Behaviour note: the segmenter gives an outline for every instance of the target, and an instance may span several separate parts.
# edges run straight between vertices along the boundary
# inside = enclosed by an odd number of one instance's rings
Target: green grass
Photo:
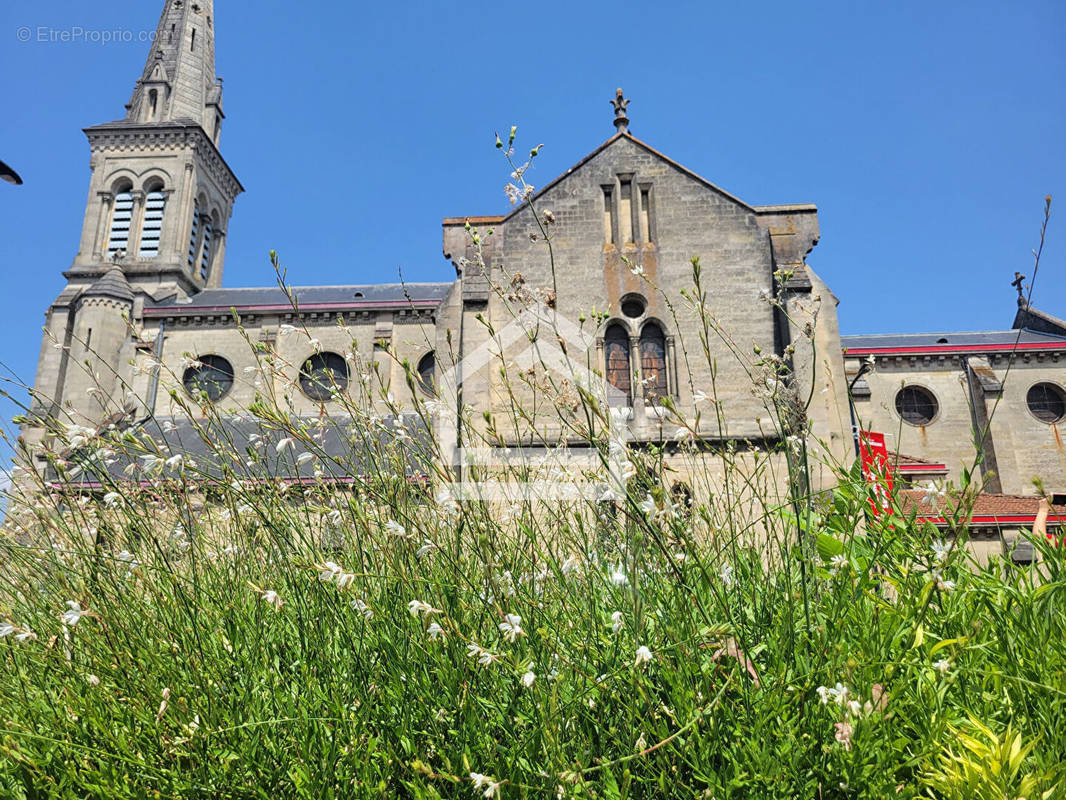
[[[343,496],[315,489],[298,502],[271,486],[222,488],[217,505],[176,536],[160,520],[179,517],[189,502],[180,479],[126,494],[112,509],[47,498],[34,510],[37,540],[4,543],[2,616],[19,628],[0,640],[0,795],[15,797],[477,797],[496,788],[502,797],[911,797],[933,793],[945,754],[973,718],[997,734],[1011,729],[1030,749],[1004,792],[957,797],[1012,797],[1023,780],[1061,797],[1066,735],[1066,621],[1062,550],[1040,544],[1043,576],[995,563],[979,570],[959,547],[938,563],[929,531],[899,518],[857,534],[867,492],[846,475],[831,507],[812,523],[811,546],[770,561],[755,549],[713,540],[710,505],[653,520],[632,501],[610,530],[592,529],[582,508],[557,507],[551,516],[520,508],[502,516],[480,506],[442,507],[417,488],[385,481]],[[74,625],[60,621],[70,600],[86,611]],[[521,616],[519,635],[504,636],[505,614]],[[489,652],[487,667],[468,654],[473,643]],[[934,571],[956,583],[953,591],[940,590]],[[824,689],[847,686],[844,705]],[[472,774],[491,776],[493,782],[476,789]],[[652,659],[637,664],[639,647],[649,648]],[[769,519],[788,534],[786,514]],[[413,616],[411,600],[433,608]],[[281,607],[263,598],[276,591]]]

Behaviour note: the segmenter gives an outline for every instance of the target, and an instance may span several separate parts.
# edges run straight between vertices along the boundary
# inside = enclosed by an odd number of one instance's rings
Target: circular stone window
[[[204,396],[212,402],[216,402],[226,395],[232,387],[234,379],[234,373],[232,365],[223,357],[215,355],[205,355],[198,358],[198,364],[190,367],[185,371],[182,381],[187,392],[194,400],[200,400]]]
[[[637,319],[643,316],[647,308],[647,303],[644,297],[637,295],[628,295],[622,298],[621,305],[622,313],[627,317],[633,319]]]
[[[895,407],[902,419],[910,424],[918,426],[925,426],[931,423],[938,413],[938,404],[934,396],[927,390],[918,386],[906,386],[897,393],[895,400]]]
[[[1055,424],[1066,418],[1066,395],[1060,387],[1051,383],[1044,382],[1033,385],[1028,391],[1026,400],[1029,411],[1040,421],[1051,424]]]
[[[321,402],[330,401],[334,395],[345,391],[349,383],[349,368],[343,357],[335,353],[326,352],[313,355],[306,360],[300,372],[299,380],[302,391],[311,399]]]
[[[435,375],[436,367],[435,352],[431,351],[422,357],[417,366],[418,384],[421,391],[430,396],[436,396],[436,388]]]

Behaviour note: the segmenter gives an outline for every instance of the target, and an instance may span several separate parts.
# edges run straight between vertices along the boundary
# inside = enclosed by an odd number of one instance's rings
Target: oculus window
[[[938,413],[938,403],[934,396],[927,390],[918,386],[906,386],[897,393],[895,400],[895,408],[903,420],[910,424],[918,426],[925,426],[931,423]]]
[[[300,372],[299,381],[302,390],[310,399],[322,402],[330,401],[334,395],[342,393],[347,389],[349,382],[349,372],[347,363],[343,357],[335,353],[326,352],[312,355],[305,362]]]
[[[199,363],[187,369],[183,376],[183,385],[189,395],[194,399],[199,400],[205,395],[211,402],[215,402],[226,396],[232,387],[234,379],[234,371],[232,365],[225,358],[215,355],[205,355],[198,359]]]

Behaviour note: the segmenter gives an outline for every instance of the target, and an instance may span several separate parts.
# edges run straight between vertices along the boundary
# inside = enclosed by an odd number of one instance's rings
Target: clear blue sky
[[[373,3],[216,0],[217,64],[225,83],[224,154],[248,190],[237,202],[229,233],[224,283],[230,286],[270,284],[268,250],[277,248],[297,285],[392,281],[400,267],[409,280],[448,280],[454,273],[441,255],[440,220],[443,216],[503,212],[506,170],[493,146],[493,132],[517,123],[523,144],[546,143],[530,182],[541,186],[614,133],[609,99],[617,86],[625,87],[634,134],[752,205],[812,201],[820,208],[822,240],[808,260],[838,294],[843,333],[1006,328],[1014,317],[1013,271],[1030,272],[1044,194],[1059,197],[1033,302],[1052,313],[1066,316],[1066,2],[1037,0],[1006,2],[705,2]],[[77,247],[89,179],[85,126],[120,118],[148,51],[136,33],[154,30],[163,0],[50,0],[46,3],[5,2],[0,10],[0,79],[4,96],[0,156],[23,174],[25,187],[0,186],[0,263],[4,264],[0,360],[27,382],[33,381],[44,310],[59,292]],[[37,42],[37,29],[132,30],[131,43]],[[22,25],[34,30],[30,43],[17,41]]]

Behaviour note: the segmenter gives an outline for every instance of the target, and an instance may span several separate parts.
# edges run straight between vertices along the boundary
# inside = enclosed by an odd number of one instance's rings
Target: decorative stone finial
[[[1024,309],[1027,305],[1027,301],[1025,297],[1023,283],[1026,277],[1026,276],[1016,271],[1015,274],[1015,280],[1010,284],[1017,289],[1018,295],[1018,306]]]
[[[622,88],[617,88],[615,98],[610,101],[614,108],[615,112],[614,124],[619,133],[625,133],[628,129],[629,120],[626,114],[627,107],[630,101],[624,98]]]

